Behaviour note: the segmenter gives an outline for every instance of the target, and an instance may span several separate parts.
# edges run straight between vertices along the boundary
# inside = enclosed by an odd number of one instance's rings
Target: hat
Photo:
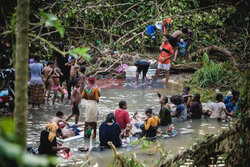
[[[158,29],[162,29],[162,23],[159,21],[158,20],[155,24],[156,28]]]

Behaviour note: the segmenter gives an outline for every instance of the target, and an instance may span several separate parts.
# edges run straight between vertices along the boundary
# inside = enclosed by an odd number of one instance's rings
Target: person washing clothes
[[[136,89],[138,85],[138,81],[140,73],[143,72],[142,82],[143,80],[143,83],[145,79],[145,83],[147,86],[147,79],[146,75],[148,71],[150,64],[146,59],[140,59],[139,55],[136,55],[135,57],[137,61],[135,63],[136,68],[137,66],[136,75],[136,83],[135,87]]]

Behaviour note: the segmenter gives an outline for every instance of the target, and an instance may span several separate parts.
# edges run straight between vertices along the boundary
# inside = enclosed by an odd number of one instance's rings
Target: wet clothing
[[[178,104],[175,111],[176,115],[176,117],[171,119],[173,120],[171,121],[183,121],[187,119],[187,111],[186,107],[183,103],[179,105]]]
[[[160,118],[159,120],[158,116],[155,116],[148,119],[148,120],[144,122],[144,124],[140,127],[142,131],[142,136],[151,137],[155,137],[157,133],[158,126],[160,122]]]
[[[135,71],[139,73],[140,74],[143,70],[143,76],[147,76],[146,75],[149,68],[149,64],[150,65],[148,61],[143,59],[141,60],[137,60],[135,63],[136,68],[137,66],[137,71]]]
[[[165,59],[171,56],[170,55],[174,54],[173,53],[173,51],[172,47],[168,41],[165,45],[165,42],[163,42],[161,46],[162,46],[162,48],[160,56],[158,61],[160,62],[158,63],[164,64],[168,64],[170,63],[170,59]]]
[[[224,103],[222,102],[215,102],[217,103],[212,103],[209,108],[209,109],[212,113],[210,116],[210,118],[222,118],[224,115],[224,110],[226,107]]]
[[[79,109],[79,104],[75,102],[73,102],[72,114],[75,115],[79,115],[80,114]]]
[[[189,115],[190,113],[191,118],[196,119],[200,119],[202,115],[203,111],[202,113],[202,106],[201,102],[195,102],[191,104],[189,109],[188,110]]]
[[[123,109],[116,109],[115,112],[116,121],[119,125],[122,130],[125,129],[127,124],[130,123],[129,115],[127,111]]]
[[[111,141],[115,146],[116,147],[121,147],[122,141],[121,143],[120,135],[121,131],[120,127],[118,123],[114,123],[111,125],[109,125],[105,122],[103,122],[100,126],[99,130],[99,134],[100,146],[108,146],[108,147],[110,146],[106,143],[109,141]]]
[[[80,135],[80,131],[77,127],[76,125],[73,125],[69,127],[74,131],[75,135],[75,136]]]
[[[56,136],[52,141],[51,143],[48,138],[49,134],[49,132],[45,130],[44,129],[41,133],[40,138],[40,145],[38,149],[39,154],[45,154],[52,155],[56,155],[57,151],[55,151],[51,148],[54,146],[57,146]]]
[[[42,81],[41,74],[43,70],[43,65],[39,63],[32,63],[34,64],[29,64],[29,68],[31,72],[31,76],[30,85],[33,85],[42,84]]]
[[[238,101],[236,103],[232,104],[231,101],[232,95],[229,95],[225,97],[224,101],[226,108],[227,109],[229,113],[233,111],[236,111],[238,106],[239,98]]]
[[[158,125],[165,126],[166,126],[172,123],[171,117],[170,110],[169,110],[165,107],[161,107],[159,114],[160,122],[160,124]]]
[[[44,89],[42,85],[43,84],[37,84],[35,85],[30,85],[29,88],[30,95],[29,98],[30,102],[35,105],[39,105],[43,103],[44,101]]]

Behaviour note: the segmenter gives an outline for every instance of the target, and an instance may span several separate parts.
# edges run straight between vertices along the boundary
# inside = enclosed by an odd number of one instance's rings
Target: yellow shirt
[[[147,130],[151,127],[149,126],[156,127],[160,122],[160,120],[158,116],[155,116],[150,118],[147,120],[148,121],[144,123],[145,129],[146,130]]]
[[[98,88],[94,87],[93,87],[91,91],[90,92],[89,94],[87,90],[86,89],[85,87],[82,93],[82,98],[88,100],[96,100],[100,97],[100,93]]]

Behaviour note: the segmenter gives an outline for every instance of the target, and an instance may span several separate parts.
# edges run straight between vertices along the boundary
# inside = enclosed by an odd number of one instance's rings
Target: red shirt
[[[159,63],[164,64],[168,64],[170,63],[170,59],[168,59],[164,61],[164,59],[168,57],[173,54],[173,50],[172,47],[168,41],[166,45],[164,42],[163,42],[161,46],[162,46],[163,49],[162,49],[159,59]]]
[[[121,129],[125,129],[126,128],[126,124],[129,123],[130,123],[129,115],[127,111],[122,109],[116,109],[115,113],[116,121],[119,125]]]

